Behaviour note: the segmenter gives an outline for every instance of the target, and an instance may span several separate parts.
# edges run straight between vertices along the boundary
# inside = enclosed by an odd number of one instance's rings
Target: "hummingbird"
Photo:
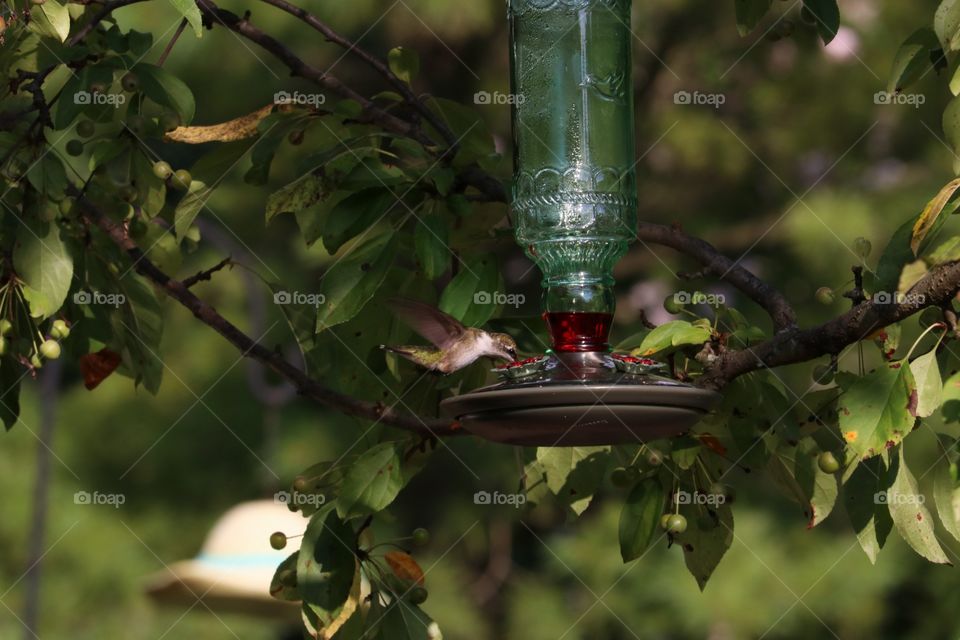
[[[430,341],[435,348],[424,346],[394,346],[380,345],[383,349],[399,355],[427,369],[444,374],[450,374],[466,367],[482,357],[496,358],[512,362],[517,359],[516,344],[512,337],[503,333],[488,332],[477,328],[467,327],[453,317],[427,304],[409,299],[392,298],[386,303],[398,318],[423,337]]]

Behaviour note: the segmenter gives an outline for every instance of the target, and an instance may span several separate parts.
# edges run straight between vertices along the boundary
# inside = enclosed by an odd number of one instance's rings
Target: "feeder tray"
[[[498,369],[501,383],[442,401],[442,410],[472,433],[494,441],[521,445],[570,446],[639,442],[686,433],[716,402],[719,395],[665,378],[662,365],[652,361],[610,353],[608,339],[616,301],[613,268],[635,238],[638,216],[631,52],[631,0],[510,0],[508,6],[510,20],[514,169],[511,206],[517,241],[543,273],[543,312],[552,338],[551,353]]]
[[[560,353],[542,357],[536,370],[531,370],[531,363],[520,365],[521,374],[513,378],[502,369],[497,370],[505,379],[500,383],[442,401],[441,409],[446,415],[457,419],[465,430],[480,437],[501,443],[529,446],[586,446],[642,442],[681,435],[689,431],[718,400],[718,394],[674,381],[658,374],[656,363],[628,372],[621,357],[595,353]]]

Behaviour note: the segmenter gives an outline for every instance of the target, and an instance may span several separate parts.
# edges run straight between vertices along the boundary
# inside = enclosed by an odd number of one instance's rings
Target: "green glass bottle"
[[[509,0],[512,50],[514,161],[513,209],[517,240],[543,273],[543,310],[553,338],[553,349],[558,352],[595,352],[608,350],[608,336],[615,304],[612,269],[635,237],[637,211],[630,19],[631,0]]]

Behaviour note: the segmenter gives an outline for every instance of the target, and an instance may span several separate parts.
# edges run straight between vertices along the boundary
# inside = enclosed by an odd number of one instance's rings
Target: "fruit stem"
[[[908,352],[904,359],[905,361],[909,361],[910,357],[919,344],[926,335],[932,331],[938,329],[944,329],[944,333],[942,334],[933,348],[934,350],[939,347],[940,344],[946,335],[947,324],[940,322],[936,322],[927,327],[915,341]]]

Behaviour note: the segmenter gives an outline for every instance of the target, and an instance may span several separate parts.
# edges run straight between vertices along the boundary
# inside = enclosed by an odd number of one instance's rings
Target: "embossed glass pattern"
[[[630,33],[630,0],[509,0],[513,92],[517,95],[513,112],[515,174],[512,205],[518,241],[544,274],[544,313],[554,335],[555,351],[605,351],[610,316],[614,309],[612,268],[635,236],[637,209]],[[583,327],[594,328],[568,338]]]

